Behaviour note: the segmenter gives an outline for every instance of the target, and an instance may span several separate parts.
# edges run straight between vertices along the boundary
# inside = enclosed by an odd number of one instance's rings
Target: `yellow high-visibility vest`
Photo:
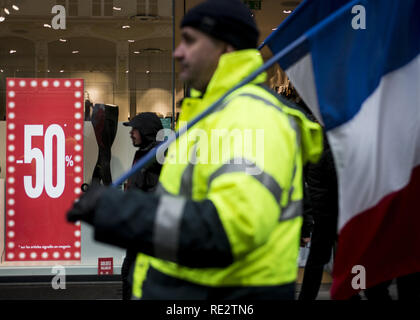
[[[158,193],[177,196],[198,201],[210,199],[216,208],[232,249],[233,263],[225,268],[191,268],[166,260],[140,254],[134,272],[133,295],[141,298],[141,284],[146,274],[145,259],[154,268],[167,275],[194,283],[213,287],[228,286],[259,286],[288,284],[296,280],[303,194],[302,168],[307,161],[316,162],[322,153],[322,131],[318,124],[308,120],[301,112],[281,103],[278,98],[259,85],[266,80],[266,74],[262,73],[253,81],[237,90],[224,100],[217,110],[202,120],[170,146],[160,176]],[[178,130],[209,106],[234,85],[262,65],[262,58],[257,50],[250,49],[233,52],[223,55],[203,97],[194,92],[191,97],[184,99],[177,126]]]

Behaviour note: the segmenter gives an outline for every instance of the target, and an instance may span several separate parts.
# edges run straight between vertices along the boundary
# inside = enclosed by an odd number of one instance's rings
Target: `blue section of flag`
[[[283,34],[288,34],[287,40],[302,36],[302,27],[293,27],[299,25],[299,21],[306,26],[305,36],[307,40],[305,46],[312,56],[314,77],[319,106],[323,121],[327,130],[332,129],[352,119],[359,111],[363,103],[373,92],[378,86],[383,76],[407,64],[420,53],[420,1],[416,0],[364,0],[348,2],[334,12],[325,12],[323,20],[313,21],[313,26],[308,26],[307,17],[311,15],[311,10],[315,10],[313,15],[320,16],[314,3],[334,3],[338,0],[308,1],[296,11],[293,17],[285,28],[281,27],[265,42],[275,54],[284,44]],[[363,17],[359,11],[352,14],[352,9],[355,4],[364,6],[366,16],[366,29],[354,29],[351,23]],[[283,69],[288,68],[293,58],[279,60]],[[304,55],[300,50],[300,56]]]
[[[273,52],[279,52],[320,22],[336,11],[344,5],[350,2],[354,2],[357,0],[326,0],[304,0],[277,28],[274,32],[269,35],[260,46],[268,45]],[[285,57],[284,62],[291,64],[298,60],[301,56],[295,52]],[[301,50],[296,50],[300,53]]]

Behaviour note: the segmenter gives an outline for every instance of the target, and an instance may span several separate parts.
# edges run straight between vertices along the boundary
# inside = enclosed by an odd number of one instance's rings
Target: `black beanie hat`
[[[257,26],[248,7],[239,0],[208,0],[198,5],[187,12],[181,23],[181,27],[189,26],[199,30],[215,38],[226,42],[232,45],[237,50],[252,48],[256,48],[259,35]]]

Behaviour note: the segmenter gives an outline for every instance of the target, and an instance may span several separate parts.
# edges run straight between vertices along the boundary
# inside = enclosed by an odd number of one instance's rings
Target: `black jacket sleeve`
[[[307,198],[305,206],[305,212],[314,216],[325,216],[336,217],[338,214],[338,192],[337,179],[333,156],[326,136],[324,133],[324,142],[325,140],[324,150],[321,158],[317,164],[308,164],[305,168],[304,175],[304,179],[307,186]]]
[[[230,244],[215,207],[210,200],[194,201],[166,195],[160,196],[149,194],[136,190],[130,190],[123,192],[113,188],[108,188],[101,196],[96,207],[94,221],[95,239],[99,241],[144,253],[151,256],[175,262],[190,267],[224,267],[230,265],[233,261]]]

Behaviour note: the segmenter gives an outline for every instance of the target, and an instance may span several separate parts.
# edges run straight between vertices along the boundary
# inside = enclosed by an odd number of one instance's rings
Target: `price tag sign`
[[[113,259],[112,257],[110,258],[98,258],[98,275],[112,275],[113,273]]]
[[[6,261],[34,261],[81,260],[81,232],[80,223],[72,224],[67,222],[65,216],[66,212],[81,192],[80,187],[83,182],[83,106],[84,92],[82,79],[72,79],[8,78],[6,82],[7,107],[6,116],[7,129],[6,136],[6,237]]]

